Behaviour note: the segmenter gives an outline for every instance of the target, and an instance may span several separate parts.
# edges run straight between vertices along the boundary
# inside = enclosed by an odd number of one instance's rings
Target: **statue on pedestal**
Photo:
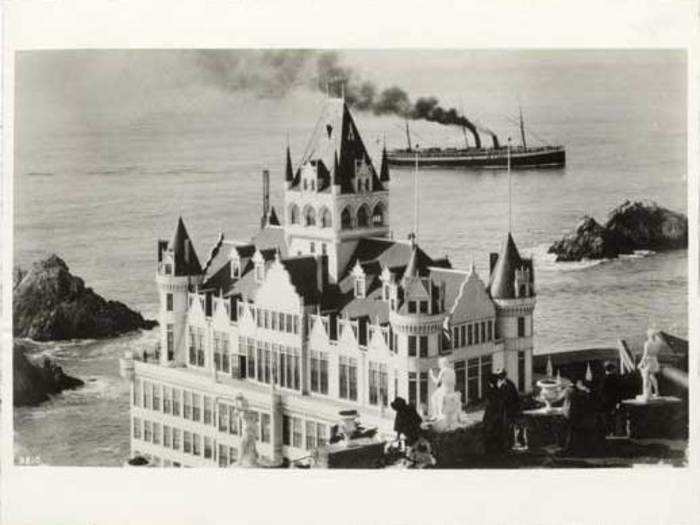
[[[439,430],[451,430],[455,428],[459,425],[459,417],[461,413],[461,402],[460,393],[455,391],[456,378],[454,368],[447,358],[443,357],[438,360],[439,367],[439,371],[437,375],[430,369],[430,378],[437,387],[431,397],[431,415],[436,421],[435,428]]]
[[[637,399],[641,401],[648,401],[659,396],[658,382],[656,376],[660,369],[658,359],[658,355],[664,344],[657,332],[650,329],[647,333],[647,338],[644,344],[644,352],[637,368],[639,369],[643,380],[642,394],[638,395]]]

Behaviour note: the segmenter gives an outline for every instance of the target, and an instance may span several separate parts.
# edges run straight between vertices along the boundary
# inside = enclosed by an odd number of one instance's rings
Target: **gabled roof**
[[[372,164],[364,144],[348,108],[343,99],[332,98],[327,100],[313,133],[306,151],[302,159],[302,164],[306,162],[316,162],[318,166],[318,172],[324,176],[324,187],[326,178],[331,179],[333,184],[340,185],[342,193],[354,193],[353,181],[355,174],[355,161],[364,159],[372,174],[372,189],[377,190],[383,189],[381,182]],[[293,181],[294,186],[298,183],[299,177],[295,177]]]
[[[499,299],[510,299],[515,298],[515,289],[514,285],[515,271],[523,267],[523,262],[512,237],[509,231],[505,239],[501,250],[499,254],[489,280],[489,290],[492,297]]]
[[[175,232],[167,248],[173,252],[174,256],[174,276],[196,275],[202,273],[202,269],[193,245],[185,227],[182,217],[179,217]]]
[[[357,246],[348,266],[345,271],[351,271],[358,261],[363,265],[372,262],[377,263],[379,268],[387,267],[393,271],[398,279],[403,275],[406,266],[412,257],[413,247],[410,243],[397,241],[389,239],[375,238],[361,238],[358,242]],[[416,246],[415,255],[415,263],[417,267],[422,269],[432,265],[433,261],[420,247]]]

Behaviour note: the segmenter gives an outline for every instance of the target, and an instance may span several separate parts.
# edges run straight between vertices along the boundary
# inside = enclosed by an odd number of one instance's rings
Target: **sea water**
[[[248,240],[258,226],[261,209],[261,169],[271,169],[271,201],[281,217],[285,148],[289,141],[294,162],[298,162],[317,118],[324,96],[300,90],[277,99],[164,80],[136,81],[144,71],[88,70],[50,89],[43,85],[41,71],[51,71],[51,59],[33,57],[18,67],[14,209],[15,263],[26,267],[39,258],[55,252],[97,292],[155,318],[158,307],[155,283],[156,239],[170,237],[181,214],[203,262],[221,230],[228,239]],[[447,53],[444,59],[416,52],[418,56],[357,52],[347,56],[364,74],[383,85],[397,83],[416,96],[434,94],[499,132],[502,144],[509,135],[518,143],[519,131],[509,120],[522,102],[526,120],[539,136],[567,146],[566,169],[512,172],[512,233],[522,255],[534,257],[537,300],[535,313],[536,353],[615,344],[618,338],[638,335],[651,326],[685,337],[687,333],[687,252],[641,253],[609,261],[556,262],[546,249],[588,213],[603,223],[608,211],[628,199],[649,199],[686,214],[686,133],[684,60],[674,53],[625,54]],[[118,359],[125,350],[152,348],[158,333],[146,331],[109,340],[36,344],[36,352],[53,357],[67,372],[86,381],[86,387],[57,396],[38,407],[15,409],[16,455],[26,461],[58,465],[121,465],[129,453],[128,384],[119,378]],[[390,222],[394,238],[405,238],[418,222],[418,244],[436,258],[447,254],[455,267],[467,268],[473,261],[481,278],[488,280],[488,253],[498,251],[508,226],[508,178],[505,171],[421,170],[417,177],[411,169],[391,170]],[[404,124],[400,119],[355,112],[356,123],[377,166],[383,142],[389,147],[404,147]],[[411,123],[414,145],[460,144],[462,132],[427,123]],[[416,186],[420,196],[417,222],[413,203]]]

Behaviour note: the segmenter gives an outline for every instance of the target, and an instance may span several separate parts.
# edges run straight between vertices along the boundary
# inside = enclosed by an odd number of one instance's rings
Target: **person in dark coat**
[[[497,372],[498,380],[498,385],[503,394],[504,405],[506,420],[506,444],[509,449],[513,447],[515,439],[514,439],[516,427],[518,427],[520,422],[520,398],[516,385],[507,376],[505,369],[501,369]]]
[[[484,452],[489,455],[502,454],[505,450],[507,445],[506,432],[506,406],[504,390],[500,389],[498,385],[499,377],[493,373],[489,378],[486,390],[486,404],[483,419]]]
[[[421,425],[423,421],[413,406],[408,404],[403,397],[398,397],[389,405],[396,413],[394,424],[394,429],[397,433],[397,440],[403,434],[407,446],[412,446],[421,435],[422,433]]]
[[[605,435],[601,425],[598,410],[598,403],[596,397],[582,379],[577,378],[572,386],[567,389],[565,400],[565,409],[568,421],[567,436],[564,453],[576,456],[588,456],[600,454],[604,447]]]
[[[622,388],[621,379],[617,372],[616,366],[611,362],[604,363],[604,375],[599,386],[598,395],[599,408],[605,429],[607,435],[615,432],[615,416],[618,405],[622,399]]]

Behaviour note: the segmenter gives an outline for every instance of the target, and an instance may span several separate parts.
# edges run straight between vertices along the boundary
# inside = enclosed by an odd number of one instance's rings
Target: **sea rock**
[[[49,399],[49,396],[67,389],[74,389],[84,385],[83,381],[68,375],[63,372],[62,368],[45,357],[42,364],[37,364],[27,357],[28,346],[20,341],[15,341],[13,348],[13,406],[36,405]]]
[[[106,300],[85,285],[82,279],[71,274],[65,262],[56,255],[51,256],[35,263],[14,287],[13,310],[14,336],[30,338],[37,341],[111,337],[138,329],[150,329],[158,324],[154,321],[144,319],[140,313],[133,311],[121,302]]]
[[[591,217],[585,216],[578,224],[573,232],[550,246],[548,252],[556,254],[556,261],[578,261],[582,259],[595,259],[614,258],[622,254],[629,254],[636,250],[649,250],[660,251],[672,249],[687,248],[688,229],[687,219],[684,215],[659,206],[655,203],[648,203],[626,201],[609,213],[607,221],[603,227]]]

